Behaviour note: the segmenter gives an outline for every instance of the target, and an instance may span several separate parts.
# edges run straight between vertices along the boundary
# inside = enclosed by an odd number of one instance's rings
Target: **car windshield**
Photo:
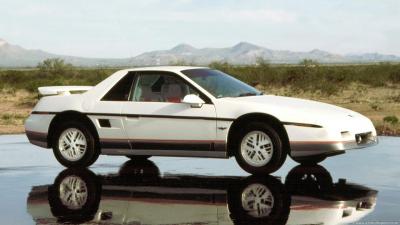
[[[184,70],[181,72],[210,93],[216,98],[231,97],[238,97],[247,96],[260,95],[263,93],[245,83],[229,75],[217,70],[209,69],[190,69],[188,70]]]

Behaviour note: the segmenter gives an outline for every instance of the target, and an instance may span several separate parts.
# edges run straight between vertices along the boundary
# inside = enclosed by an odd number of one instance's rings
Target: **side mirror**
[[[201,108],[202,106],[205,102],[198,96],[194,94],[190,94],[188,95],[187,95],[183,98],[182,103],[190,104],[192,108]]]

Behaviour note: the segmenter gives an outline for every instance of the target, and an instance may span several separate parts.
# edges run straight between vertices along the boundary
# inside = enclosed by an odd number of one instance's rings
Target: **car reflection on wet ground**
[[[333,183],[329,172],[320,166],[298,166],[291,170],[286,177],[284,185],[279,179],[272,176],[229,177],[180,175],[170,174],[161,177],[157,166],[152,161],[130,161],[124,164],[118,173],[104,176],[95,174],[89,170],[66,169],[59,174],[52,185],[39,186],[33,187],[28,198],[28,211],[39,225],[59,222],[70,223],[80,223],[90,221],[98,223],[125,224],[274,224],[321,224],[349,222],[354,222],[368,214],[374,209],[376,201],[376,191],[359,185],[349,184],[342,180],[337,183]]]
[[[300,166],[289,159],[279,171],[269,176],[250,176],[242,171],[233,160],[153,157],[144,161],[129,160],[123,157],[111,157],[103,156],[91,169],[65,169],[58,165],[50,151],[37,148],[29,144],[23,135],[0,136],[0,195],[1,199],[0,208],[1,224],[44,224],[67,223],[112,224],[332,224],[349,223],[400,224],[400,183],[399,178],[400,138],[380,138],[380,145],[367,149],[350,151],[346,154],[328,159],[319,166]]]

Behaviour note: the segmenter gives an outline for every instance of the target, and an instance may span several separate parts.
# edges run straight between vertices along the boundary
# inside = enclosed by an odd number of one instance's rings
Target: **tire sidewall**
[[[53,147],[53,151],[56,158],[61,164],[67,167],[86,167],[93,163],[94,159],[98,154],[97,147],[94,136],[86,126],[78,122],[67,122],[62,124],[56,129],[53,141],[52,143]],[[59,147],[59,137],[65,130],[70,128],[74,128],[80,130],[84,134],[87,143],[87,147],[83,157],[76,161],[70,161],[64,158],[61,153]]]
[[[280,168],[282,164],[286,157],[286,151],[285,153],[282,146],[282,142],[279,135],[273,128],[266,124],[257,122],[249,123],[239,134],[238,139],[236,145],[235,157],[239,165],[246,171],[252,174],[268,174],[274,172]],[[244,159],[241,153],[241,143],[243,139],[248,133],[254,131],[261,131],[268,135],[271,140],[273,147],[273,151],[272,156],[270,160],[266,165],[258,167],[253,166],[247,163]]]

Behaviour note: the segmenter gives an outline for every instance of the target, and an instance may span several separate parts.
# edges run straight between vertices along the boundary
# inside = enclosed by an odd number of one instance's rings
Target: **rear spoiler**
[[[48,86],[46,87],[39,87],[38,89],[40,97],[41,96],[60,95],[70,95],[72,91],[73,92],[84,92],[89,90],[93,88],[93,86]]]

